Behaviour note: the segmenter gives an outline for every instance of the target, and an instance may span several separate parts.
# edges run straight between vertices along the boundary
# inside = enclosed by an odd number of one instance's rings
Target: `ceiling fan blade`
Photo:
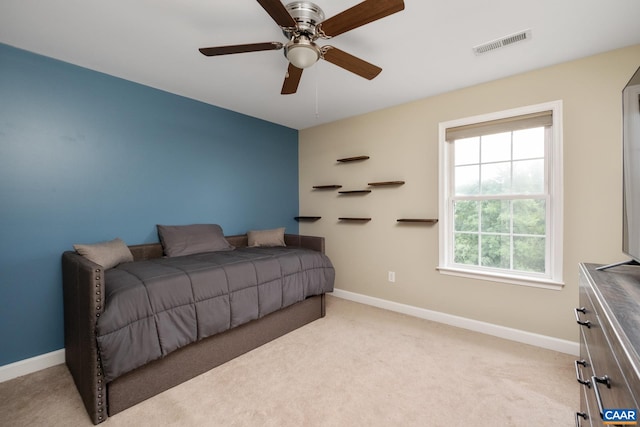
[[[283,48],[283,44],[279,42],[267,42],[265,43],[259,43],[235,45],[201,48],[199,50],[204,56],[215,56],[231,54],[270,50],[278,50]]]
[[[319,33],[329,37],[333,37],[361,26],[403,10],[404,6],[403,0],[366,0],[324,21],[320,25]]]
[[[326,46],[323,48],[329,48],[323,53],[323,58],[327,61],[344,69],[369,80],[375,78],[382,70],[382,68],[376,66],[341,50],[332,46]]]
[[[264,9],[280,27],[285,28],[296,28],[297,25],[295,20],[294,20],[280,0],[257,0],[258,2]]]
[[[298,68],[291,64],[289,64],[286,76],[282,87],[281,94],[285,95],[288,94],[292,94],[296,93],[300,80],[302,75],[303,69]]]

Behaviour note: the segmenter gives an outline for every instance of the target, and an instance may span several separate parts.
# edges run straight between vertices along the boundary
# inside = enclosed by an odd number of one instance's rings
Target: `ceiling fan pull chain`
[[[315,90],[315,118],[318,119],[320,118],[319,107],[319,99],[318,101],[319,94],[318,85],[319,87],[318,80],[318,74],[317,70],[318,69],[314,70],[316,87]]]

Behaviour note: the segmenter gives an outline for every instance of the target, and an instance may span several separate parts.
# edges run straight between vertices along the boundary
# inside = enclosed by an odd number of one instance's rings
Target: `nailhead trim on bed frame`
[[[103,393],[102,378],[103,372],[100,355],[96,359],[97,365],[96,367],[98,380],[97,381],[97,394],[96,392],[97,399],[96,403],[98,408],[98,418],[97,416],[99,422],[104,421],[103,410]],[[95,286],[97,287],[96,293],[95,304],[96,318],[100,317],[100,316],[103,311],[101,304],[101,290],[100,292],[101,284],[101,269],[96,269],[95,272],[96,273],[95,280],[97,281]]]

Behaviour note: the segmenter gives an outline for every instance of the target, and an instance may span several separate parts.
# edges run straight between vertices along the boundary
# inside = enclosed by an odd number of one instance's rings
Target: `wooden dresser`
[[[595,264],[580,264],[579,269],[579,277],[580,307],[575,309],[576,320],[580,325],[580,359],[575,362],[577,380],[581,383],[581,409],[576,414],[576,426],[603,426],[602,411],[606,409],[640,409],[640,266],[620,266],[597,272]]]

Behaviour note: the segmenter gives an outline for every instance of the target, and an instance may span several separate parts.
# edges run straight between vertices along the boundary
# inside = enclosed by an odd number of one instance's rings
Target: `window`
[[[561,101],[453,121],[440,124],[440,260],[439,269],[442,273],[556,289],[562,285],[562,180]]]

